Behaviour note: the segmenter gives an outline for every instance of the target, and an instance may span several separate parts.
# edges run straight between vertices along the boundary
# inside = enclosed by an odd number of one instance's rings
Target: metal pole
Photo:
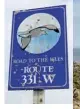
[[[40,89],[35,89],[37,90],[33,90],[33,104],[44,104],[44,98],[45,98],[44,94],[44,90]]]

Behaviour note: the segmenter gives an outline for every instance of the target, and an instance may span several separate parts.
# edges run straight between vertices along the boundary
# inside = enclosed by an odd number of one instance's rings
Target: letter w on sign
[[[56,75],[57,74],[48,74],[50,75],[47,74],[45,75],[43,75],[44,80],[47,84],[49,82],[52,83],[53,82]]]

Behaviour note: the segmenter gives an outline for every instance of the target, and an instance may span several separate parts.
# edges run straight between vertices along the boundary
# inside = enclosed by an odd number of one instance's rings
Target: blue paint
[[[13,19],[12,23],[14,26],[14,27],[12,26],[11,44],[10,60],[9,75],[8,89],[11,90],[21,90],[38,89],[65,89],[69,88],[69,84],[68,69],[68,57],[67,42],[67,38],[66,17],[66,6],[57,6],[55,7],[43,8],[39,10],[37,9],[32,10],[28,11],[20,12],[15,15],[15,12],[13,12]],[[51,44],[48,46],[50,46],[48,50],[44,50],[43,53],[38,54],[30,53],[26,51],[21,49],[17,41],[17,31],[20,24],[24,19],[33,14],[37,13],[47,13],[53,15],[59,21],[61,28],[61,33],[60,38],[57,32],[56,34],[54,31],[48,31],[48,35],[45,36],[45,35],[40,36],[40,39],[35,39],[38,41],[36,42],[33,41],[33,43],[37,43],[41,40],[47,41],[44,43]],[[38,68],[39,70],[39,66],[54,66],[54,70],[53,72],[49,72],[47,68],[46,73],[41,70],[40,75],[38,71],[37,73],[36,84],[24,84],[26,85],[22,86],[23,81],[21,76],[24,75],[24,67],[28,67],[37,66],[36,63],[38,64]],[[42,75],[44,75],[45,74],[56,74],[56,75],[52,84],[49,82],[46,84],[44,80]],[[46,57],[47,55],[48,61],[49,62],[37,62],[39,61],[33,62],[29,62],[29,59],[33,59],[42,58]],[[23,60],[25,59],[26,60],[21,62],[23,63],[15,63],[15,60],[20,60],[18,59]],[[53,62],[49,59],[53,57],[56,57],[55,62]],[[59,62],[58,57],[62,57],[63,59],[61,62],[60,60]],[[30,73],[25,73],[26,76],[31,75]],[[42,82],[40,84],[39,81],[39,77]],[[33,75],[34,77],[35,73],[33,73]],[[46,49],[45,47],[44,45],[44,49]],[[20,16],[20,20],[19,18]],[[15,20],[15,24],[14,22]],[[45,39],[46,36],[46,40]],[[33,80],[33,76],[32,78]]]
[[[26,51],[30,52],[31,53],[36,54],[43,53],[50,50],[50,49],[56,45],[59,40],[60,34],[55,32],[56,31],[51,30],[47,30],[46,32],[47,34],[36,37],[34,37],[32,38],[30,43],[26,49]],[[35,44],[35,42],[36,42],[36,43]]]

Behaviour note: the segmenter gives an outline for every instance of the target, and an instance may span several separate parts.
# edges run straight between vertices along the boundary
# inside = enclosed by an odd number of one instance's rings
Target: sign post
[[[9,76],[8,89],[11,90],[33,90],[33,103],[44,103],[44,90],[49,89],[68,89],[69,87],[68,65],[68,55],[67,36],[67,31],[66,12],[66,6],[64,5],[60,6],[56,6],[43,8],[26,10],[14,11],[13,14],[12,26],[11,45],[10,57]]]
[[[45,91],[43,90],[33,90],[33,104],[44,104],[45,102],[45,94],[44,96]]]

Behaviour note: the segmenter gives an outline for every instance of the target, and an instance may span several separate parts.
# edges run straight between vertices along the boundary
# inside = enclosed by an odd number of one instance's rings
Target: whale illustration
[[[22,46],[21,47],[23,50],[28,46],[30,42],[32,37],[37,37],[41,35],[47,35],[46,29],[55,31],[55,32],[59,33],[59,30],[56,26],[52,25],[48,24],[50,25],[44,25],[33,29],[22,32],[18,32],[18,36],[21,37],[21,42]]]

